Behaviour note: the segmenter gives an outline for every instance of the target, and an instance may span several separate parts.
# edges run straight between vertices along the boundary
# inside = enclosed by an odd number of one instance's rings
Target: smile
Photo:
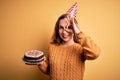
[[[68,35],[62,35],[63,38],[68,38],[70,36]]]

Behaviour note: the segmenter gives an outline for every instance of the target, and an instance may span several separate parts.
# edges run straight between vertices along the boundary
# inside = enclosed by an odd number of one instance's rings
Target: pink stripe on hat
[[[67,11],[67,15],[68,13],[71,17],[72,18],[76,18],[77,8],[77,2]]]

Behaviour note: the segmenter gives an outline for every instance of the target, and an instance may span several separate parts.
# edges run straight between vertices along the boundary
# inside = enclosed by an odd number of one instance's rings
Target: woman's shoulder
[[[53,43],[49,43],[49,47],[54,47],[52,46],[56,47],[54,46],[59,46],[59,44]]]

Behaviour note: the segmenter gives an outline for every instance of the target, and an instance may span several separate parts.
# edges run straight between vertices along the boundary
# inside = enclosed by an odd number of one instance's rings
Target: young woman
[[[91,38],[84,35],[86,34],[84,34],[79,30],[78,25],[76,19],[71,19],[69,15],[67,14],[62,14],[58,19],[55,26],[54,33],[52,39],[52,41],[49,46],[49,51],[47,61],[45,61],[40,65],[38,65],[39,69],[43,72],[50,75],[51,80],[83,80],[83,78],[85,67],[85,61],[87,60],[91,60],[96,59],[99,55],[100,50],[98,46],[90,39]]]

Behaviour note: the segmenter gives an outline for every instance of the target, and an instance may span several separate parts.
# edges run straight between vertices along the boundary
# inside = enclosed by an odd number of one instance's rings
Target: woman
[[[67,14],[62,14],[58,19],[55,26],[55,30],[52,39],[52,41],[49,46],[48,61],[44,62],[40,65],[38,65],[39,69],[43,72],[50,75],[51,80],[83,80],[84,71],[85,67],[85,61],[87,60],[91,60],[96,59],[99,55],[100,50],[99,49],[96,45],[90,38],[91,37],[87,37],[79,30],[76,19],[71,19],[69,15]]]

